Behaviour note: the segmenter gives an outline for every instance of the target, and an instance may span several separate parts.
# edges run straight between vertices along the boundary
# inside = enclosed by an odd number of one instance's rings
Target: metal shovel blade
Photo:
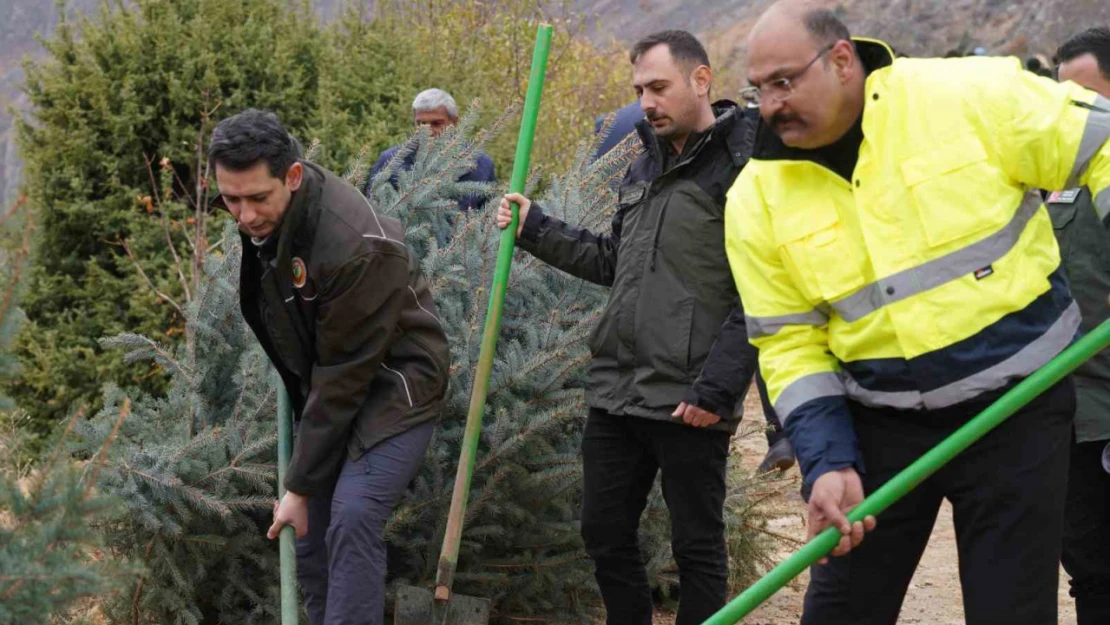
[[[474,597],[453,593],[446,602],[436,600],[432,592],[427,589],[409,586],[400,586],[397,591],[394,615],[394,625],[488,625],[490,606],[488,599]]]

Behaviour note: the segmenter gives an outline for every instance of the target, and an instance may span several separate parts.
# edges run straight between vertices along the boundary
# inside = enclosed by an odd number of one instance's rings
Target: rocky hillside
[[[983,46],[992,53],[1025,55],[1051,52],[1067,35],[1093,24],[1110,24],[1110,0],[831,0],[827,4],[839,11],[855,33],[885,39],[901,52],[913,55],[939,55],[950,49]],[[568,0],[573,8],[589,27],[588,34],[597,42],[629,42],[651,31],[666,28],[683,28],[700,34],[708,42],[714,60],[731,74],[725,84],[737,84],[743,67],[745,35],[756,18],[772,0],[716,0],[696,3],[685,0]],[[18,87],[22,79],[21,58],[42,53],[35,36],[52,31],[59,19],[55,0],[0,0],[0,205],[13,196],[18,184],[19,165],[7,108],[18,110],[25,104]],[[67,0],[67,12],[72,14],[95,9],[99,0]],[[333,13],[338,0],[319,0],[320,14],[325,17]]]
[[[839,12],[855,34],[885,39],[901,52],[910,55],[939,55],[953,48],[983,46],[993,54],[1050,54],[1061,41],[1078,30],[1097,24],[1110,24],[1110,1],[1098,0],[832,0],[824,3]],[[579,9],[591,18],[591,36],[600,39],[615,38],[624,42],[663,27],[687,29],[700,34],[709,42],[713,55],[735,70],[743,62],[745,38],[749,28],[773,0],[721,0],[697,5],[683,0],[574,0]]]
[[[41,48],[36,39],[39,33],[50,33],[61,19],[54,0],[0,0],[0,207],[4,206],[7,200],[14,197],[18,186],[20,166],[11,123],[10,111],[20,111],[27,103],[19,88],[23,78],[22,61],[25,55],[41,54]],[[96,5],[96,0],[68,0],[67,5],[67,14],[88,10]]]

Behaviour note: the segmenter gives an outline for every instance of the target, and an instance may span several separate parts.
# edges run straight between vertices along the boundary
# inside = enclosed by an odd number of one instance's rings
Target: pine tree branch
[[[26,195],[21,194],[13,204],[0,219],[0,227],[7,223],[8,220],[26,204],[28,200]]]
[[[115,441],[123,422],[129,415],[131,411],[131,402],[129,398],[124,398],[123,403],[118,417],[112,429],[102,445],[97,459],[92,464],[92,471],[87,482],[84,494],[86,500],[90,497],[99,477],[100,472],[105,464],[107,459],[107,455],[109,450]]]
[[[141,625],[139,604],[143,591],[146,579],[146,575],[141,575],[138,580],[135,592],[132,599],[132,625]],[[145,547],[142,562],[148,562],[156,541],[160,537],[157,531],[151,538]]]
[[[179,478],[175,476],[168,479],[159,477],[147,472],[137,470],[124,462],[121,467],[129,473],[138,477],[151,484],[159,486],[169,491],[177,491],[183,495],[196,506],[205,508],[225,518],[231,514],[231,510],[221,501],[211,497],[196,487],[186,484]]]
[[[12,272],[0,304],[0,319],[7,319],[14,301],[23,270],[23,262],[30,250],[31,235],[34,229],[34,221],[28,216],[25,225],[21,245],[11,261]],[[4,217],[5,221],[21,203],[17,202],[13,209]]]
[[[179,314],[186,318],[185,311],[173,298],[159,290],[150,279],[132,252],[128,244],[126,239],[120,241],[120,243],[128,257],[130,258],[140,275],[152,291],[162,300],[172,305]]]
[[[175,464],[186,454],[212,440],[217,440],[221,432],[221,428],[215,427],[205,431],[203,434],[193,437],[184,445],[174,453],[170,460],[170,465]]]
[[[233,458],[231,464],[236,465],[244,459],[253,457],[256,454],[266,449],[276,445],[278,436],[275,432],[245,447]]]
[[[272,472],[269,474],[265,474],[260,471],[254,471],[233,464],[221,468],[215,471],[209,473],[196,482],[201,484],[220,477],[229,473],[240,473],[245,475],[249,475],[261,477],[268,479],[272,476]]]
[[[177,252],[169,226],[168,219],[166,211],[162,209],[162,202],[161,197],[157,192],[157,184],[154,175],[152,165],[154,157],[147,156],[144,152],[144,159],[146,163],[146,167],[154,195],[158,200],[160,220],[166,240],[167,246],[172,256],[177,273],[185,295],[186,301],[192,300],[190,290],[188,286],[188,282],[183,272],[183,265],[180,257]]]
[[[210,165],[204,155],[204,143],[205,127],[214,112],[220,108],[221,102],[217,102],[216,106],[212,109],[208,109],[209,92],[206,88],[202,93],[206,109],[202,113],[198,131],[196,153],[195,185],[194,248],[193,281],[193,291],[199,288],[207,246],[206,220],[207,214],[207,183]]]
[[[588,354],[584,354],[568,361],[567,365],[557,372],[546,385],[540,388],[536,395],[542,395],[551,391],[553,386],[566,380],[566,375],[572,370],[584,365],[592,358]]]
[[[790,543],[797,546],[801,546],[806,544],[805,542],[786,535],[774,532],[763,527],[753,525],[746,521],[744,521],[743,526],[747,528],[767,535],[782,541]]]
[[[61,435],[50,458],[43,466],[45,470],[40,472],[40,477],[45,476],[48,470],[55,465],[68,438],[77,423],[85,415],[85,408],[83,407],[74,413],[68,421],[66,426]]]
[[[542,568],[547,568],[553,566],[558,566],[587,560],[587,556],[584,554],[576,554],[559,558],[554,558],[538,562],[498,564],[482,563],[478,563],[481,568],[506,569],[512,569],[521,570],[525,569],[537,571]]]

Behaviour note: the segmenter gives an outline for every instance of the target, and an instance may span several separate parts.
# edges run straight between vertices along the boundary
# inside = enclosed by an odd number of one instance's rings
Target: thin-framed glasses
[[[826,46],[819,51],[815,57],[799,70],[790,75],[781,77],[768,81],[761,86],[749,86],[740,90],[739,96],[744,105],[757,109],[761,101],[765,97],[777,102],[785,101],[794,94],[794,83],[820,58],[835,47],[835,43]]]

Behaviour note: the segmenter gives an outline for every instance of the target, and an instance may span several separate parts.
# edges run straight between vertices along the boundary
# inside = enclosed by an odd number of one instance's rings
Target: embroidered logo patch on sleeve
[[[1056,191],[1051,193],[1045,203],[1052,204],[1073,204],[1078,198],[1082,189],[1079,188],[1062,191]]]
[[[976,280],[981,280],[993,274],[994,272],[992,264],[988,266],[978,269],[973,274]]]
[[[292,278],[293,286],[298,289],[302,288],[305,284],[307,279],[307,270],[304,261],[298,257],[294,257],[292,260]]]

